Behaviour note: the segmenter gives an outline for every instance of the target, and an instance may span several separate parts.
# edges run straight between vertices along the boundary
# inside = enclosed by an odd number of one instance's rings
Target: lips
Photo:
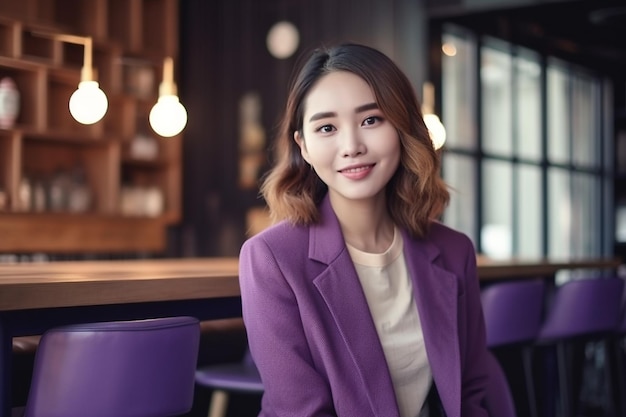
[[[375,164],[369,164],[365,165],[361,165],[348,167],[343,169],[339,170],[340,173],[347,177],[351,179],[361,179],[367,176],[372,170]]]

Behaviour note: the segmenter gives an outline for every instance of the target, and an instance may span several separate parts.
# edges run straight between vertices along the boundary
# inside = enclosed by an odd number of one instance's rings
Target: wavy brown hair
[[[318,205],[326,193],[327,187],[301,156],[300,148],[294,139],[294,132],[302,133],[305,98],[317,81],[326,74],[337,71],[346,71],[356,74],[367,82],[372,89],[379,108],[396,129],[399,135],[401,147],[400,164],[386,187],[388,209],[395,223],[409,230],[413,236],[424,237],[431,221],[441,215],[449,200],[449,192],[440,175],[440,155],[433,147],[429,134],[422,117],[420,106],[410,81],[392,60],[380,51],[364,45],[354,44],[341,44],[333,47],[316,49],[300,67],[291,81],[286,107],[275,144],[275,164],[263,179],[261,192],[269,207],[272,220],[287,220],[295,224],[312,224],[319,220]]]

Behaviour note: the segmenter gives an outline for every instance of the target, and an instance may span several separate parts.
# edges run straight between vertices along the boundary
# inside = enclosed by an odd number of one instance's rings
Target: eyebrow
[[[309,120],[311,122],[322,119],[332,117],[336,117],[338,113],[334,112],[322,112],[313,114]],[[372,102],[359,106],[355,108],[355,113],[357,114],[362,112],[379,108],[376,102]]]

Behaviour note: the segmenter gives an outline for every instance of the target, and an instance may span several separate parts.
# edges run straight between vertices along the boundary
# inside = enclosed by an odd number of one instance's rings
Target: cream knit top
[[[422,410],[432,382],[432,376],[425,348],[419,315],[414,297],[411,279],[408,275],[403,250],[402,234],[396,228],[391,246],[383,253],[367,253],[347,245],[361,283],[381,343],[392,380],[401,417],[428,417],[427,406]]]

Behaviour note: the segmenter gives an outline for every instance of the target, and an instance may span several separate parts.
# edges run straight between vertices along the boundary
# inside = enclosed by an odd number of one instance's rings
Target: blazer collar
[[[461,388],[461,358],[458,323],[459,287],[459,280],[457,276],[442,267],[438,261],[440,252],[437,246],[427,241],[412,238],[403,230],[405,257],[409,275],[411,276],[427,352],[433,376],[441,401],[446,407],[446,413],[448,417],[460,416]]]
[[[391,379],[380,343],[362,343],[369,340],[374,341],[378,340],[378,335],[370,314],[368,305],[357,274],[343,239],[341,229],[327,196],[320,206],[321,221],[310,228],[309,245],[309,258],[326,264],[326,268],[314,279],[314,283],[336,323],[337,329],[349,352],[360,380],[358,385],[363,387],[374,416],[399,417],[399,412]]]
[[[328,195],[326,195],[320,204],[320,222],[311,226],[309,237],[309,258],[318,261],[329,264],[341,254],[346,248],[339,222],[332,208]],[[426,240],[417,240],[409,236],[407,232],[403,230],[403,237],[405,244],[405,254],[407,251],[407,243],[410,247],[409,252],[419,252],[418,260],[423,262],[432,263],[437,259],[440,253],[439,248],[435,245]]]
[[[380,343],[363,343],[363,340],[377,340],[378,336],[369,312],[369,308],[353,264],[344,242],[339,223],[327,195],[320,206],[321,221],[310,228],[309,243],[309,258],[328,265],[315,279],[314,283],[332,314],[362,379],[372,408],[375,415],[395,416],[399,414],[390,376]],[[408,272],[411,277],[425,340],[426,348],[436,384],[442,401],[460,405],[460,358],[457,321],[458,281],[456,276],[436,264],[440,253],[438,247],[427,240],[412,238],[403,230],[404,251]],[[450,409],[449,416],[459,415]]]
[[[332,208],[328,194],[324,198],[319,207],[320,215],[320,221],[316,224],[311,226],[309,238],[309,258],[318,261],[329,264],[346,249],[339,222]]]

